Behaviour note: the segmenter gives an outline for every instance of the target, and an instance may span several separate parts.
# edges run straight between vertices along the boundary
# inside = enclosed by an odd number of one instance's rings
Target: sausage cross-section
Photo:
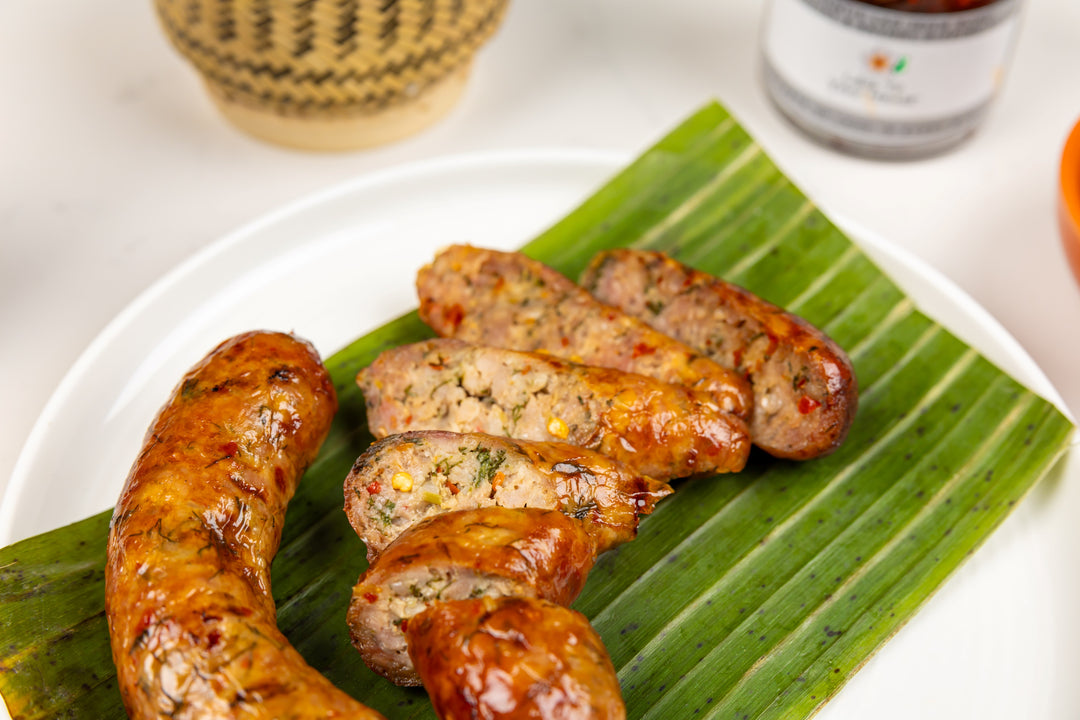
[[[535,352],[543,352],[584,364],[618,369],[714,393],[723,410],[748,418],[753,403],[749,386],[742,376],[723,367],[694,350],[612,306],[603,304],[557,271],[524,255],[458,245],[440,252],[432,263],[420,269],[417,278],[420,317],[442,337],[452,337],[471,343]]]
[[[370,562],[406,529],[427,517],[457,510],[491,506],[557,509],[582,521],[601,552],[636,537],[638,516],[650,513],[657,501],[673,492],[668,484],[640,474],[600,453],[562,443],[531,442],[477,433],[456,433],[432,430],[402,433],[376,441],[356,460],[344,483],[345,511],[353,528],[366,545]]]
[[[857,408],[857,381],[849,358],[835,342],[815,326],[733,284],[686,266],[659,252],[618,249],[599,253],[582,275],[582,285],[600,299],[701,351],[715,361],[748,377],[755,401],[749,432],[754,443],[777,457],[801,460],[822,456],[835,450],[845,439]]]
[[[609,368],[581,365],[547,355],[474,345],[453,339],[435,339],[386,350],[356,377],[366,399],[369,427],[376,438],[417,429],[437,429],[455,432],[480,432],[529,440],[563,442],[598,451],[656,479],[667,480],[701,473],[739,471],[745,465],[751,444],[744,420],[721,410],[712,394]]]
[[[432,603],[482,597],[535,597],[568,606],[580,593],[595,557],[595,544],[579,522],[554,509],[486,507],[438,515],[421,522],[401,534],[361,576],[353,591],[347,618],[352,641],[369,667],[398,685],[416,685],[420,683],[408,654],[404,632],[412,618]]]
[[[105,604],[113,656],[123,701],[131,718],[341,718],[375,720],[383,717],[338,689],[305,662],[279,630],[270,589],[270,563],[278,547],[286,505],[327,434],[337,401],[329,376],[311,345],[285,334],[254,331],[223,342],[185,376],[154,421],[115,508],[108,540]]]

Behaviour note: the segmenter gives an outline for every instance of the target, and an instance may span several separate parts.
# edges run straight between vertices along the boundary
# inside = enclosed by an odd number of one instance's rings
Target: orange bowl
[[[1058,217],[1064,250],[1076,278],[1080,282],[1080,121],[1073,128],[1065,144],[1060,167],[1060,190],[1058,208]]]

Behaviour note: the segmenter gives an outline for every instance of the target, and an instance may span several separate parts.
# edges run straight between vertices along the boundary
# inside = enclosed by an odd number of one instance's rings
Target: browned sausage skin
[[[409,652],[437,713],[444,720],[554,718],[561,720],[623,720],[625,711],[615,670],[600,639],[582,614],[539,599],[503,597],[436,603],[410,621],[407,629]]]
[[[625,465],[593,451],[561,443],[519,441],[478,433],[455,433],[431,430],[402,433],[376,441],[358,458],[344,482],[345,511],[354,530],[366,544],[369,562],[374,560],[401,533],[424,518],[456,510],[494,506],[557,509],[582,521],[601,552],[635,538],[639,516],[652,512],[656,502],[673,492],[667,484],[637,473]]]
[[[829,454],[844,441],[857,409],[857,382],[852,366],[844,351],[821,331],[804,320],[732,284],[686,266],[659,252],[619,249],[599,252],[582,275],[581,284],[600,299],[697,349],[719,363],[746,375],[753,388],[755,405],[750,425],[753,442],[774,456],[802,460]]]
[[[222,343],[184,377],[153,423],[115,509],[109,536],[106,575],[106,608],[113,654],[123,701],[131,718],[349,718],[371,720],[383,717],[342,692],[309,666],[278,629],[270,585],[270,562],[278,547],[285,509],[305,468],[314,460],[337,406],[332,383],[312,346],[289,335],[253,331]]]
[[[533,352],[543,352],[584,364],[618,369],[713,393],[724,410],[748,418],[754,402],[746,379],[610,305],[604,305],[560,273],[521,254],[500,252],[466,246],[453,246],[439,253],[432,263],[420,269],[417,278],[420,317],[441,336],[456,338],[467,342]]]
[[[740,471],[745,464],[750,448],[749,434],[742,419],[721,410],[712,394],[609,368],[582,365],[542,354],[475,345],[443,337],[386,350],[356,377],[367,404],[369,426],[376,438],[416,429],[437,429],[455,432],[480,432],[548,442],[563,441],[600,452],[656,479],[667,480],[700,473]]]
[[[379,556],[354,587],[347,619],[352,640],[369,668],[399,685],[421,684],[408,656],[404,631],[412,617],[432,603],[471,598],[512,596],[536,597],[567,606],[579,595],[595,557],[595,545],[580,523],[556,510],[489,507],[447,513],[430,518],[405,531]]]

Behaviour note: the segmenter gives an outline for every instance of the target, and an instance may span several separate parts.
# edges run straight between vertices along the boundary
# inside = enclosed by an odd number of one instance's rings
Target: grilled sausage
[[[556,510],[489,507],[450,513],[429,518],[402,533],[374,562],[355,585],[347,617],[351,639],[371,669],[399,685],[421,684],[410,661],[403,632],[412,617],[432,603],[471,598],[515,596],[539,598],[567,606],[579,595],[595,557],[595,546],[579,522]]]
[[[484,719],[555,718],[562,720],[622,720],[626,716],[615,669],[599,637],[583,616],[572,610],[535,598],[482,598],[438,603],[413,618],[407,629],[409,652],[439,717],[445,720]]]
[[[600,452],[654,478],[666,480],[699,473],[738,471],[744,467],[750,448],[749,434],[742,419],[720,410],[711,394],[617,370],[583,365],[543,355],[468,344],[454,339],[434,339],[385,351],[356,377],[367,404],[368,424],[376,438],[417,429],[438,429],[456,432],[481,432],[539,441],[561,441]]]
[[[382,717],[339,690],[306,663],[278,629],[270,585],[270,562],[278,547],[285,509],[305,468],[315,458],[337,406],[332,384],[313,347],[286,334],[250,333],[226,340],[186,375],[154,421],[117,504],[110,528],[106,574],[106,606],[113,656],[124,703],[131,718],[345,718],[374,720]]]
[[[540,351],[587,365],[609,367],[711,392],[718,397],[721,409],[748,418],[753,402],[746,379],[611,306],[602,304],[560,273],[519,253],[507,253],[456,245],[440,253],[431,264],[421,269],[417,278],[420,317],[440,335],[473,343],[534,352]]]
[[[661,253],[620,249],[597,254],[582,276],[582,285],[604,302],[614,305],[706,354],[714,360],[745,375],[752,384],[755,402],[750,428],[753,442],[774,456],[802,460],[829,454],[844,441],[857,407],[857,383],[850,360],[837,344],[808,322],[736,286],[683,265]]]
[[[620,463],[595,452],[561,443],[519,441],[477,433],[461,434],[438,431],[413,431],[375,441],[357,460],[345,480],[345,510],[355,531],[367,546],[368,560],[372,561],[405,529],[429,516],[462,509],[493,506],[556,509],[582,520],[601,551],[635,538],[639,515],[650,513],[657,501],[672,492],[667,484],[636,473]]]

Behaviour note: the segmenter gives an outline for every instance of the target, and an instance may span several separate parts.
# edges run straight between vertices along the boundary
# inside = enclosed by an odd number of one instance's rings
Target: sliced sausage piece
[[[557,718],[561,720],[622,720],[626,715],[614,666],[598,635],[580,613],[543,600],[527,598],[483,598],[434,604],[409,622],[407,630],[409,653],[440,718],[482,718],[493,720],[528,718]]]
[[[417,429],[438,429],[456,432],[480,432],[529,440],[560,441],[598,451],[657,479],[667,480],[700,473],[740,471],[745,465],[750,447],[749,434],[742,419],[721,410],[712,394],[613,369],[581,365],[549,356],[469,344],[453,339],[435,339],[386,350],[356,377],[366,400],[369,426],[376,438]]]
[[[648,376],[662,381],[708,391],[716,395],[722,409],[746,418],[752,409],[751,391],[744,378],[610,305],[604,305],[560,273],[519,253],[508,253],[464,246],[453,246],[439,253],[433,262],[420,270],[417,279],[421,318],[441,336],[456,338],[467,342],[524,351],[543,352],[583,364],[607,367]]]
[[[703,352],[716,361],[745,375],[752,384],[755,403],[749,430],[754,443],[775,456],[799,460],[822,456],[835,450],[845,439],[857,408],[857,382],[850,360],[839,346],[810,323],[734,285],[681,264],[662,253],[622,249],[599,253],[582,275],[582,285],[602,300]]]
[[[635,538],[639,515],[650,513],[658,500],[672,493],[669,485],[632,471],[623,464],[595,452],[566,444],[520,441],[477,433],[460,434],[441,431],[413,431],[377,440],[358,458],[344,482],[345,510],[354,529],[367,546],[368,560],[373,561],[403,530],[429,516],[464,509],[493,506],[556,509],[583,521],[600,552]]]
[[[568,606],[580,592],[595,558],[595,545],[580,523],[557,510],[486,507],[430,517],[402,533],[374,562],[355,585],[347,617],[352,641],[370,668],[398,685],[417,685],[421,683],[411,663],[402,631],[413,617],[433,602],[485,597],[535,597]]]
[[[383,717],[345,694],[309,666],[279,630],[270,587],[270,564],[278,546],[287,503],[326,436],[337,404],[333,386],[313,347],[289,335],[257,332],[238,336],[221,344],[185,376],[153,423],[116,506],[108,539],[105,605],[121,697],[131,718],[343,718],[373,720]]]

